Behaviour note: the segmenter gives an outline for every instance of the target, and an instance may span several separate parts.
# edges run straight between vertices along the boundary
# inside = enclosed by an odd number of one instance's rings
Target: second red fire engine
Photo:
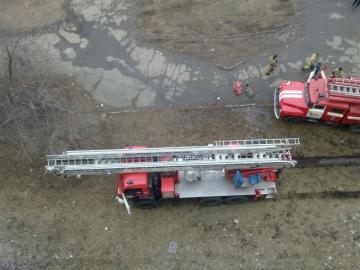
[[[306,82],[292,81],[285,81],[281,82],[279,88],[276,89],[274,95],[274,110],[276,118],[282,118],[288,122],[297,123],[305,120],[315,122],[325,122],[331,124],[339,124],[349,126],[352,131],[360,132],[360,77],[351,77],[346,79],[338,78],[327,78],[322,70],[317,77],[313,71]]]

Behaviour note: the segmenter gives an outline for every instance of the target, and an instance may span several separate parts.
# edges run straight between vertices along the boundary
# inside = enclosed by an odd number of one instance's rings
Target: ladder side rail
[[[209,153],[199,155],[195,154],[182,153],[181,155],[171,155],[157,156],[159,155],[148,157],[150,156],[138,156],[122,157],[112,158],[114,157],[105,158],[102,156],[99,158],[94,158],[80,159],[82,158],[76,159],[73,155],[69,158],[65,156],[48,156],[48,166],[64,165],[81,164],[87,164],[110,163],[123,163],[130,162],[134,163],[138,162],[142,163],[151,161],[152,162],[158,162],[173,160],[214,160],[218,157],[226,159],[231,155],[237,158],[243,157],[245,155],[259,155],[259,153],[276,153],[280,151],[285,151],[291,148],[279,148],[275,149],[271,149],[271,151],[242,151],[238,152],[232,151]]]
[[[253,152],[260,151],[276,151],[280,149],[286,149],[280,146],[264,146],[253,148],[255,147],[244,148],[240,147],[234,147],[230,147],[212,148],[203,149],[202,151],[193,151],[171,152],[166,152],[160,151],[162,152],[144,153],[139,153],[135,152],[122,155],[111,155],[113,154],[106,155],[100,154],[102,155],[65,155],[67,154],[61,155],[48,155],[47,158],[49,160],[89,160],[94,159],[92,160],[111,159],[117,159],[131,157],[140,157],[140,156],[144,158],[151,157],[167,156],[194,155],[204,156],[222,153],[235,153],[241,151]]]
[[[332,86],[340,86],[347,87],[351,86],[352,87],[356,87],[356,88],[360,86],[360,80],[358,84],[358,82],[354,83],[345,83],[331,82],[327,83]]]
[[[328,82],[335,83],[339,83],[355,85],[360,85],[360,81],[359,79],[355,79],[339,78],[330,78],[329,77]]]
[[[223,151],[246,150],[252,150],[270,148],[280,147],[281,145],[269,145],[257,145],[253,146],[249,145],[237,145],[215,146],[186,147],[178,148],[177,147],[171,148],[155,148],[133,149],[119,149],[115,151],[113,150],[101,150],[93,151],[89,150],[81,151],[69,151],[59,155],[48,155],[48,157],[65,156],[77,158],[85,157],[100,156],[112,156],[129,155],[152,154],[158,154],[181,153],[201,153],[217,151]]]
[[[164,152],[176,152],[197,151],[201,151],[209,149],[228,149],[229,145],[223,145],[222,148],[220,146],[209,145],[205,146],[198,146],[176,147],[169,147],[151,148],[129,149],[114,149],[92,150],[76,150],[66,151],[61,154],[64,155],[77,155],[75,156],[82,155],[99,155],[101,154],[106,155],[139,153],[143,153]],[[240,144],[235,145],[231,145],[233,147],[237,147],[241,148],[246,147],[250,147],[251,143],[245,144]],[[259,144],[258,147],[270,146],[272,145],[266,144]]]
[[[214,159],[208,159],[204,160],[192,159],[193,158],[188,159],[184,158],[172,160],[163,160],[159,159],[155,161],[149,162],[139,162],[119,163],[115,163],[107,162],[103,163],[83,164],[74,162],[67,165],[60,164],[52,165],[51,164],[46,167],[49,172],[54,171],[60,171],[64,168],[79,168],[77,169],[84,168],[84,170],[90,170],[93,168],[98,168],[99,166],[103,168],[119,169],[119,170],[127,168],[140,168],[142,167],[158,169],[165,167],[170,166],[174,167],[179,166],[181,167],[185,165],[188,166],[216,166],[219,164],[225,165],[228,164],[242,164],[248,162],[249,160],[258,162],[260,164],[265,164],[271,162],[275,160],[280,161],[291,161],[290,149],[274,152],[248,153],[241,153],[234,155],[219,155]]]
[[[81,166],[77,167],[72,166],[69,168],[65,166],[59,170],[52,171],[55,173],[59,173],[65,175],[97,175],[107,175],[123,173],[142,172],[172,172],[176,171],[199,170],[199,169],[206,170],[213,170],[236,169],[243,169],[268,168],[279,168],[292,167],[296,165],[296,161],[292,160],[282,161],[274,160],[265,164],[255,161],[251,162],[251,161],[241,164],[217,164],[216,166],[212,164],[210,165],[204,164],[193,166],[195,165],[190,166],[186,164],[182,166],[172,166],[170,165],[159,168],[147,167],[146,166],[131,168],[133,167],[125,168],[112,168],[108,166],[103,165],[97,167],[85,168]]]

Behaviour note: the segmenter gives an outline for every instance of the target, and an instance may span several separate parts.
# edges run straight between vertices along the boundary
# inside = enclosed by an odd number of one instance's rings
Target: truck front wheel
[[[350,130],[354,132],[360,132],[360,124],[355,124],[350,126]]]
[[[284,120],[289,123],[299,123],[303,120],[299,117],[293,116],[286,116],[288,117],[284,117]]]

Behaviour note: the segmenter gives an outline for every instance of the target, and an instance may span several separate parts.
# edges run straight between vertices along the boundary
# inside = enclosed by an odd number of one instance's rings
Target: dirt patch
[[[45,156],[37,163],[29,164],[13,149],[8,148],[7,152],[1,151],[0,182],[0,225],[3,229],[0,233],[0,269],[117,269],[121,268],[136,269],[284,269],[295,268],[312,269],[322,265],[332,268],[355,268],[358,260],[360,232],[358,228],[360,213],[356,199],[284,199],[261,201],[237,206],[223,205],[212,208],[201,208],[196,200],[176,202],[167,200],[157,209],[146,211],[135,209],[131,218],[114,199],[116,191],[116,178],[99,176],[78,178],[63,178],[43,174]],[[359,140],[346,129],[333,129],[327,126],[293,126],[273,120],[271,109],[267,110],[235,108],[179,109],[147,110],[125,113],[112,113],[113,108],[102,107],[92,102],[67,78],[62,78],[67,88],[68,101],[79,108],[73,113],[65,114],[54,123],[58,128],[58,132],[53,133],[52,153],[77,148],[109,148],[133,145],[165,146],[176,145],[203,145],[218,139],[295,136],[301,135],[304,144],[296,148],[295,152],[309,155],[316,154],[315,145],[324,155],[351,154],[359,153]],[[294,191],[323,190],[325,186],[336,191],[340,187],[352,190],[355,179],[348,179],[353,175],[358,175],[358,168],[287,170],[281,176],[279,190],[280,194]],[[167,252],[170,241],[176,241],[178,245],[177,255]],[[6,145],[6,137],[0,144],[0,149]],[[333,150],[333,142],[340,144]],[[44,143],[48,143],[49,138],[42,138]],[[348,143],[341,144],[339,138]],[[248,115],[255,116],[247,120]]]
[[[336,199],[310,199],[299,200],[293,199],[260,201],[236,206],[228,205],[206,208],[199,206],[196,200],[182,201],[176,205],[171,202],[164,202],[161,207],[153,210],[142,210],[134,209],[132,216],[127,216],[126,211],[114,201],[116,183],[115,178],[106,178],[98,177],[75,179],[56,178],[29,172],[18,176],[9,175],[0,182],[0,224],[2,228],[0,235],[0,269],[117,269],[121,268],[134,269],[262,269],[314,269],[321,265],[326,265],[335,269],[355,269],[358,263],[359,243],[359,225],[360,213],[357,199],[340,200]],[[178,245],[177,254],[171,254],[167,252],[170,241],[176,241]],[[316,179],[319,175],[313,171],[312,178]],[[297,179],[283,179],[290,182]],[[4,176],[4,171],[0,169],[0,173]]]
[[[62,19],[63,14],[62,7],[63,1],[59,0],[54,0],[50,1],[46,0],[2,0],[0,3],[0,30],[3,34],[8,33],[30,31],[36,28],[42,28],[50,25]]]
[[[139,13],[137,19],[137,23],[143,39],[170,50],[212,60],[224,64],[233,64],[245,58],[268,51],[292,40],[299,34],[294,26],[298,16],[291,0],[263,0],[253,1],[245,0],[211,1],[195,0],[138,0]]]
[[[164,109],[152,111],[148,110],[141,110],[130,113],[106,113],[106,125],[108,130],[122,130],[122,132],[112,132],[108,138],[112,143],[114,147],[121,147],[125,145],[133,145],[164,146],[205,145],[215,140],[240,139],[296,137],[300,138],[301,145],[294,148],[294,155],[300,157],[316,157],[320,155],[325,156],[352,156],[360,154],[360,141],[355,134],[345,128],[309,123],[293,125],[275,119],[272,108],[237,108],[211,107],[205,108]]]
[[[321,193],[325,191],[330,192],[343,192],[360,191],[360,182],[357,177],[360,172],[360,168],[356,167],[334,167],[332,168],[308,168],[304,169],[294,168],[290,170],[284,170],[278,182],[278,190],[280,195],[291,193]]]

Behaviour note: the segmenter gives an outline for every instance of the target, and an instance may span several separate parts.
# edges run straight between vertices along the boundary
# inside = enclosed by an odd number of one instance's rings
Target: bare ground
[[[55,23],[62,20],[63,12],[62,8],[63,0],[50,0],[52,1],[44,0],[2,0],[0,3],[0,30],[3,34],[1,35],[8,34],[14,35],[15,33],[32,31],[35,29],[42,29]]]
[[[235,206],[224,205],[213,208],[201,208],[196,201],[166,202],[159,208],[149,211],[135,210],[131,217],[115,202],[116,182],[114,177],[87,177],[79,179],[55,177],[43,174],[45,153],[57,153],[67,149],[121,147],[128,145],[141,145],[158,146],[206,144],[219,139],[274,137],[300,137],[302,144],[294,149],[295,156],[352,156],[360,154],[360,139],[344,128],[306,123],[294,126],[274,120],[271,108],[231,108],[213,107],[205,109],[192,108],[136,111],[128,113],[113,113],[113,108],[103,108],[91,100],[67,78],[62,78],[72,113],[59,116],[50,135],[40,129],[32,134],[41,147],[33,152],[32,162],[25,158],[20,146],[14,143],[13,135],[1,128],[0,144],[0,269],[244,269],[355,269],[359,266],[360,238],[359,222],[360,216],[359,199],[343,199],[339,198],[315,199],[282,198]],[[271,21],[280,29],[287,25],[296,10],[289,1],[271,0],[258,7],[251,1],[229,1],[230,5],[220,5],[215,1],[144,1],[144,22],[149,24],[145,37],[151,40],[156,35],[155,43],[172,50],[202,57],[212,57],[217,61],[228,63],[225,54],[230,56],[231,60],[269,50],[271,46],[256,36],[249,39],[246,35],[258,30],[266,40],[274,34],[265,35]],[[322,169],[294,169],[284,171],[279,182],[279,195],[301,192],[332,190],[359,190],[359,167]],[[55,22],[62,17],[59,1],[0,1],[0,7],[7,15],[0,18],[1,26],[19,32]],[[177,255],[167,253],[168,245],[172,240],[178,243]],[[248,4],[251,11],[244,14],[235,3]],[[174,34],[167,43],[161,40],[161,33]],[[258,29],[247,29],[244,23],[252,20]],[[210,40],[224,32],[226,39]],[[187,41],[177,39],[188,32]],[[257,23],[259,16],[270,20]],[[159,6],[168,8],[156,14]],[[234,19],[232,12],[243,15]],[[187,14],[189,21],[179,20]],[[168,33],[163,27],[169,23]],[[8,23],[19,13],[19,18]],[[209,34],[208,41],[201,41]],[[190,40],[194,35],[200,39]],[[193,32],[188,30],[198,25]],[[244,33],[246,40],[239,38]],[[31,2],[27,10],[24,5]],[[159,29],[160,33],[150,31]]]
[[[360,211],[357,199],[279,199],[234,206],[224,205],[212,208],[202,208],[194,201],[182,201],[177,204],[166,202],[158,209],[150,210],[135,210],[132,216],[127,216],[125,209],[115,202],[115,179],[94,178],[90,179],[66,179],[41,176],[37,173],[8,176],[1,181],[0,197],[1,229],[0,269],[166,269],[294,269],[355,269],[358,264],[360,233],[359,229]],[[176,241],[178,245],[177,255],[170,254],[167,250],[170,241]],[[303,178],[298,174],[283,180],[300,182]],[[312,172],[311,176],[314,181],[321,175]]]
[[[292,41],[300,35],[300,28],[298,24],[298,16],[294,2],[290,0],[261,0],[253,1],[243,0],[211,1],[195,0],[137,0],[139,10],[137,18],[138,29],[141,33],[139,38],[177,53],[184,53],[224,65],[230,66],[247,58],[261,53],[268,52],[277,47]]]
[[[201,208],[195,200],[164,202],[159,209],[151,210],[134,210],[133,216],[127,216],[125,209],[114,201],[116,190],[116,177],[62,178],[43,174],[44,157],[31,165],[7,147],[7,153],[1,155],[0,180],[0,224],[3,229],[0,233],[0,269],[143,269],[235,269],[316,269],[338,268],[351,269],[357,267],[360,248],[360,210],[357,199],[328,198],[324,199],[301,199],[281,196],[276,200],[264,201],[235,206],[224,205],[212,208]],[[68,122],[72,130],[56,137],[52,149],[54,153],[73,148],[91,148],[122,147],[128,145],[142,145],[157,146],[205,144],[216,139],[264,137],[300,136],[303,144],[295,149],[295,156],[317,156],[320,150],[323,155],[359,155],[359,139],[346,129],[310,124],[291,126],[274,120],[270,109],[248,108],[194,108],[116,113],[110,108],[103,108],[89,101],[86,94],[78,91],[69,91],[75,105],[82,104],[75,119],[72,113],[59,122],[63,127]],[[320,192],[326,190],[359,190],[359,169],[355,167],[322,169],[289,169],[280,177],[279,194],[284,195],[299,192]],[[175,241],[179,244],[176,255],[167,252],[169,241]],[[86,114],[89,126],[79,125],[78,121]]]

